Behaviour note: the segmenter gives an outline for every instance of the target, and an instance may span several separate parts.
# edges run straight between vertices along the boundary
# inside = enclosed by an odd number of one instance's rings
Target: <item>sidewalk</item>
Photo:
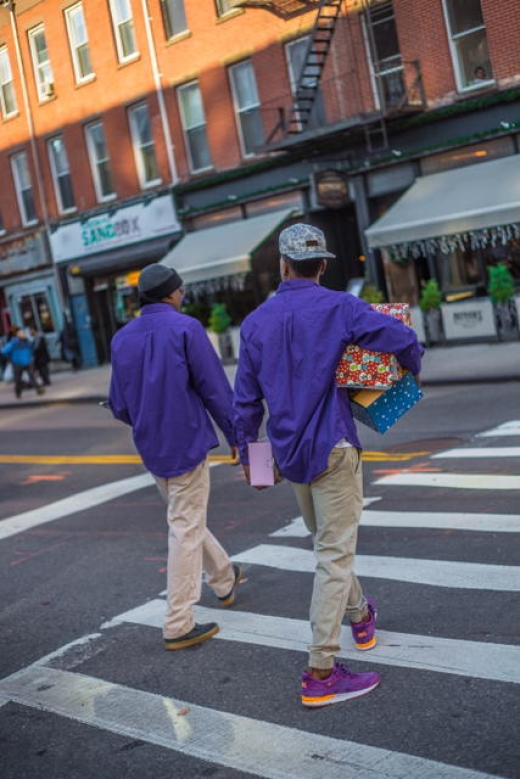
[[[474,344],[459,346],[437,347],[427,350],[423,362],[423,369],[421,375],[423,385],[448,384],[474,382],[498,382],[514,380],[520,381],[520,341],[513,342]],[[39,396],[32,390],[24,390],[21,400],[15,400],[13,383],[0,382],[0,408],[16,408],[53,403],[98,402],[106,399],[110,377],[110,366],[107,365],[73,372],[68,370],[51,373],[52,385],[46,389],[45,395]],[[235,366],[226,366],[226,371],[232,382],[235,374]]]

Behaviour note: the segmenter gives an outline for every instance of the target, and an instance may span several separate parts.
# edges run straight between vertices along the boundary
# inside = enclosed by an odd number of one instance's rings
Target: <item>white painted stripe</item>
[[[520,567],[436,560],[379,556],[356,555],[356,570],[359,576],[385,579],[443,587],[492,590],[497,591],[520,591]],[[313,551],[285,546],[262,544],[235,555],[232,559],[236,561],[298,572],[313,573],[315,568],[315,560]]]
[[[154,484],[156,480],[148,473],[113,482],[84,491],[55,502],[27,512],[4,519],[0,521],[0,540],[18,533],[86,509],[93,507]]]
[[[520,457],[520,447],[492,447],[484,448],[459,448],[448,450],[432,455],[432,459],[457,458],[455,459],[478,458],[495,458]]]
[[[381,511],[364,511],[361,520],[361,526],[373,527],[451,529],[485,532],[520,532],[520,515],[487,514],[467,513],[415,512]],[[310,535],[305,525],[302,517],[296,517],[286,526],[281,529],[270,534],[270,537],[306,537]]]
[[[520,420],[515,420],[502,424],[497,427],[477,434],[477,436],[482,437],[509,436],[520,435]]]
[[[377,629],[377,647],[372,651],[363,653],[362,660],[382,664],[520,684],[520,647],[385,631]],[[312,639],[308,621],[229,610],[211,609],[198,606],[195,610],[196,622],[216,621],[221,629],[215,638],[224,640],[294,651],[307,652]],[[165,601],[156,599],[116,617],[103,628],[126,622],[161,629],[165,608]],[[344,659],[360,660],[360,653],[352,644],[352,638],[349,626],[343,626],[340,643],[344,647],[337,656]]]
[[[291,728],[212,709],[107,682],[96,678],[51,668],[34,666],[0,682],[0,692],[20,704],[55,713],[84,724],[157,745],[192,757],[268,779],[300,779],[307,776],[316,779],[402,779],[407,776],[425,779],[491,779],[490,775],[413,756]]]
[[[520,490],[520,476],[512,475],[488,474],[472,474],[430,473],[410,472],[404,471],[400,473],[387,476],[375,481],[374,484],[392,486],[396,485],[403,486],[417,486],[462,489],[491,490],[497,491],[504,490]]]

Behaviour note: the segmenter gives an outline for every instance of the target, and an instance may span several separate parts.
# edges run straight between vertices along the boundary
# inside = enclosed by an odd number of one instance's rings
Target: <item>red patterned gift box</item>
[[[368,388],[372,389],[385,390],[389,389],[402,377],[403,373],[394,355],[387,353],[371,351],[356,345],[349,345],[345,351],[338,365],[336,372],[336,385],[352,389]],[[372,304],[374,310],[396,317],[411,327],[411,318],[408,304],[394,303]]]

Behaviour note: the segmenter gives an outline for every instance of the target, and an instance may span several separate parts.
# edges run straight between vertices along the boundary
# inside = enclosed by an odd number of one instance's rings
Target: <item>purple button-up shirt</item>
[[[295,483],[309,483],[326,468],[331,449],[342,439],[361,449],[357,434],[347,390],[335,387],[335,371],[346,345],[354,343],[372,350],[394,353],[403,367],[415,374],[419,374],[423,349],[418,342],[414,331],[395,318],[375,311],[369,304],[347,293],[329,290],[306,278],[280,283],[276,294],[247,317],[242,325],[240,355],[235,383],[234,420],[241,461],[247,463],[247,442],[256,441],[264,413],[263,398],[267,403],[269,415],[267,429],[276,462],[282,474]]]
[[[110,408],[114,416],[132,427],[134,443],[147,469],[154,475],[165,478],[173,477],[194,469],[219,442],[208,414],[212,416],[225,435],[231,447],[235,443],[232,422],[232,390],[221,363],[202,326],[196,319],[180,313],[167,303],[157,303],[144,306],[140,316],[123,327],[112,339],[112,373],[109,397]]]

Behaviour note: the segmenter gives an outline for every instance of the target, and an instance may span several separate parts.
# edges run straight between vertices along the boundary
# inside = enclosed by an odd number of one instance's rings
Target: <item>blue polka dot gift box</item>
[[[352,410],[354,418],[379,433],[384,433],[391,427],[423,397],[422,393],[417,382],[411,373],[407,372],[403,377],[388,390],[381,390],[363,389],[358,391],[352,390],[349,393]]]

